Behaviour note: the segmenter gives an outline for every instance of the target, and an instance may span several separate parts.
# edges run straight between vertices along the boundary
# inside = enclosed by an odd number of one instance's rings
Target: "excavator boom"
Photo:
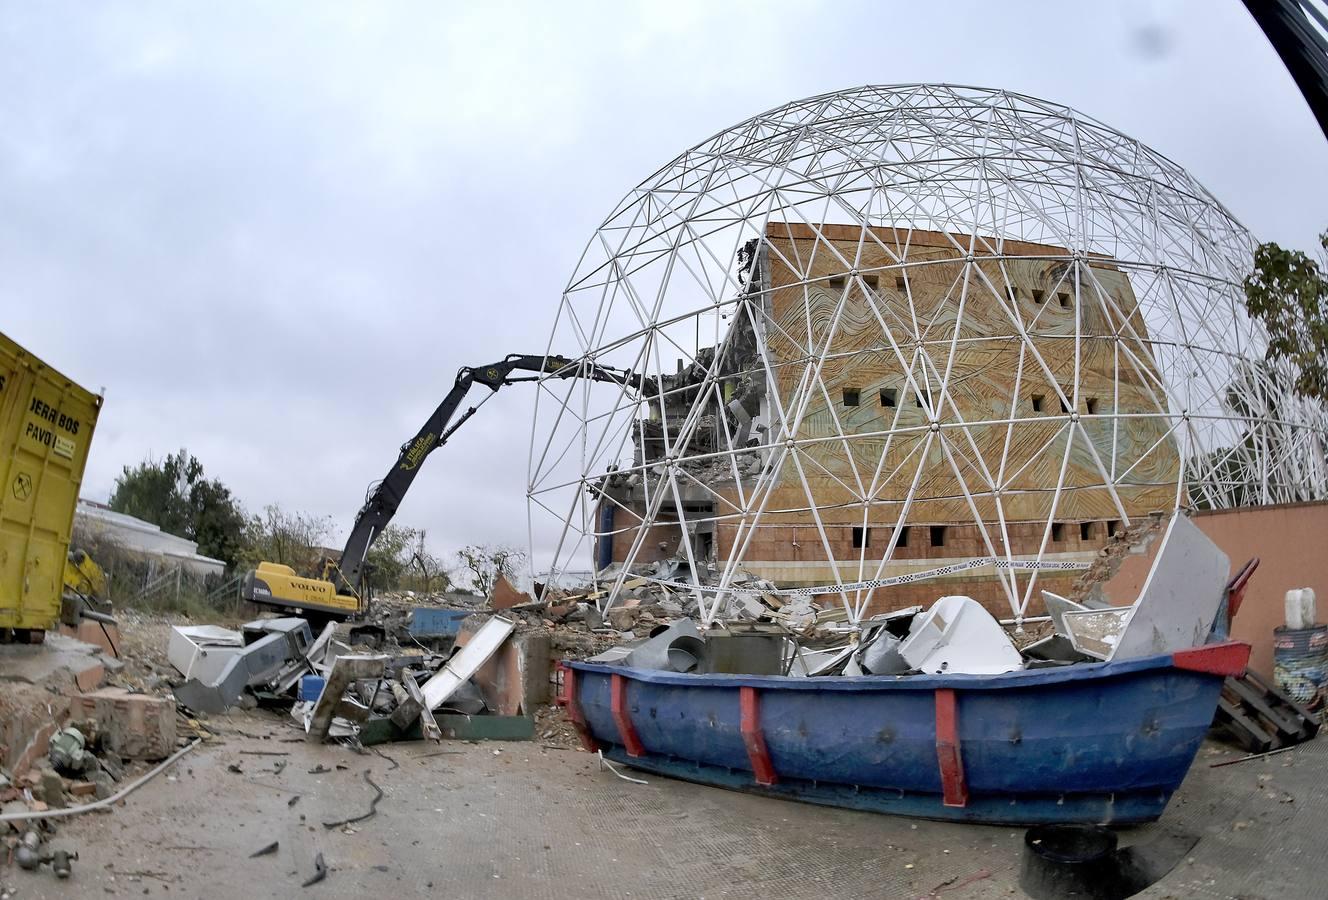
[[[242,589],[243,598],[257,604],[309,610],[333,616],[349,616],[367,610],[365,583],[366,560],[369,549],[391,521],[425,459],[440,446],[479,408],[476,404],[457,417],[458,411],[474,384],[480,384],[495,392],[505,385],[547,377],[580,378],[641,388],[640,378],[629,372],[602,367],[583,359],[576,360],[554,356],[513,354],[494,364],[459,369],[453,387],[415,435],[401,446],[398,458],[386,475],[372,486],[352,528],[339,561],[326,564],[320,578],[303,577],[287,566],[264,562],[247,575]]]

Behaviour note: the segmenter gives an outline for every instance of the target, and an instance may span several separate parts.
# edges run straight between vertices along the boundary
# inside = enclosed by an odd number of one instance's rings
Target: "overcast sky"
[[[1308,249],[1328,221],[1328,144],[1270,46],[1237,0],[1100,3],[881,2],[439,3],[31,3],[0,1],[0,329],[87,386],[107,393],[82,493],[104,501],[121,467],[186,446],[254,512],[271,503],[333,517],[343,536],[365,494],[451,385],[457,367],[545,349],[563,287],[597,225],[626,191],[679,152],[756,113],[807,95],[861,84],[942,81],[1011,89],[1068,104],[1139,139],[1188,168],[1260,238]],[[426,529],[436,553],[474,542],[527,543],[525,484],[533,392],[511,387],[427,463],[397,521]]]

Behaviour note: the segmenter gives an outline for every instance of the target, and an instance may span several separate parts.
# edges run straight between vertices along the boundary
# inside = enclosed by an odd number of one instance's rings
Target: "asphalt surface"
[[[295,729],[264,713],[236,713],[209,721],[225,734],[203,745],[113,811],[62,820],[54,845],[79,851],[72,880],[0,867],[0,891],[14,898],[123,897],[352,897],[440,895],[471,898],[941,898],[945,900],[1023,896],[1017,885],[1023,830],[910,820],[754,797],[648,775],[644,785],[621,780],[589,754],[517,742],[384,745],[381,756],[306,744]],[[1210,764],[1241,755],[1219,744],[1206,745],[1160,824],[1122,831],[1121,845],[1148,841],[1163,828],[1198,833],[1199,843],[1169,875],[1139,897],[1291,899],[1328,897],[1320,876],[1328,849],[1328,745],[1321,739],[1281,755],[1215,769]],[[384,791],[374,817],[331,829],[321,824],[366,813],[375,794],[364,773]],[[304,889],[320,853],[328,869],[325,879]],[[254,859],[249,855],[274,842],[278,850]]]

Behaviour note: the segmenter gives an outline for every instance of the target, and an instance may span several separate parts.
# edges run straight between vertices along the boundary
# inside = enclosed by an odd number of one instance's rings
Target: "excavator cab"
[[[323,613],[337,617],[353,616],[363,611],[360,595],[337,592],[335,582],[329,579],[304,577],[289,566],[276,563],[260,562],[257,568],[246,575],[241,592],[243,599],[262,605]]]

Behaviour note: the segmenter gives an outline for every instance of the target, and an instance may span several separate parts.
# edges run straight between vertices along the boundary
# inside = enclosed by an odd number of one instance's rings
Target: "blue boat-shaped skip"
[[[1244,672],[1250,646],[1226,641],[1160,656],[990,675],[791,677],[683,674],[579,662],[567,663],[563,694],[585,746],[637,769],[716,786],[834,806],[928,818],[1010,824],[1070,822],[1131,823],[1156,820],[1183,779],[1212,721],[1224,677]]]

